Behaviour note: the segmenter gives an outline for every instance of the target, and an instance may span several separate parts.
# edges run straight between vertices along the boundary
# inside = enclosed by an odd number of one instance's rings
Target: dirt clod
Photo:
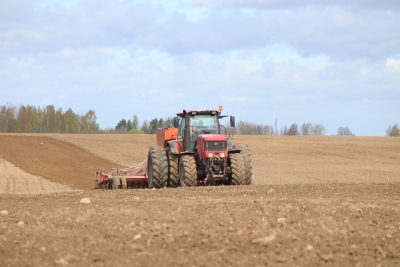
[[[91,202],[90,198],[82,198],[80,201],[80,203],[85,204],[90,204]]]
[[[264,244],[272,241],[276,239],[276,235],[274,234],[271,235],[259,238],[254,240],[253,243],[262,243]]]
[[[266,193],[270,195],[271,194],[275,194],[275,190],[273,189],[271,189]]]

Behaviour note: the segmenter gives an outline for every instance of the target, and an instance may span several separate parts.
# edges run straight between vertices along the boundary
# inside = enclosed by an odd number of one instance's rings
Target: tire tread
[[[149,187],[162,188],[167,186],[168,182],[168,161],[166,151],[161,147],[154,147],[156,148],[151,147],[149,150],[148,167],[148,172],[152,172],[152,185],[149,184]]]
[[[243,158],[241,154],[238,153],[234,153],[229,155],[231,164],[231,170],[232,172],[230,176],[229,183],[231,185],[240,185],[244,183],[245,175]]]
[[[180,183],[182,187],[190,187],[197,186],[197,174],[196,163],[193,155],[184,155],[180,157],[179,169],[179,173]],[[182,175],[183,181],[181,178]]]
[[[246,185],[250,185],[252,182],[253,178],[252,165],[252,161],[250,149],[247,144],[239,144],[233,147],[241,150],[240,154],[242,155],[244,162],[245,180],[244,178],[243,184]]]

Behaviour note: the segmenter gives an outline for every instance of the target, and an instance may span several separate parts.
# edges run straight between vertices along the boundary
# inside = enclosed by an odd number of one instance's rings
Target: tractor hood
[[[207,134],[203,135],[199,135],[197,139],[197,149],[199,156],[200,160],[217,157],[220,158],[224,158],[228,156],[228,146],[227,139],[224,135],[210,134]]]
[[[218,134],[205,134],[203,135],[199,135],[198,138],[198,143],[200,140],[209,141],[225,141],[227,140],[226,136]]]

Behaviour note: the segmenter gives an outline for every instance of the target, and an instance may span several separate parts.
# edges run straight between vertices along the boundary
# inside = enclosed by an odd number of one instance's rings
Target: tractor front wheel
[[[244,184],[245,176],[244,163],[242,155],[239,153],[234,153],[229,155],[231,171],[231,173],[228,178],[228,184],[231,185],[239,185]]]
[[[179,179],[181,187],[186,187],[197,186],[197,173],[195,160],[193,155],[183,155],[180,157],[179,164]]]

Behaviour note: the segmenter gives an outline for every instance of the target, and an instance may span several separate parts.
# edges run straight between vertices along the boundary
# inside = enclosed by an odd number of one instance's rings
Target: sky
[[[400,122],[400,1],[396,0],[172,0],[111,0],[0,0],[0,104],[44,106],[52,105],[65,111],[70,108],[76,113],[83,114],[90,109],[95,110],[100,128],[115,127],[122,118],[129,120],[136,114],[140,121],[170,117],[185,109],[217,109],[221,104],[224,115],[233,115],[239,120],[274,126],[277,118],[278,128],[307,122],[324,124],[328,135],[335,135],[339,127],[348,127],[357,136],[383,136],[388,126]]]

